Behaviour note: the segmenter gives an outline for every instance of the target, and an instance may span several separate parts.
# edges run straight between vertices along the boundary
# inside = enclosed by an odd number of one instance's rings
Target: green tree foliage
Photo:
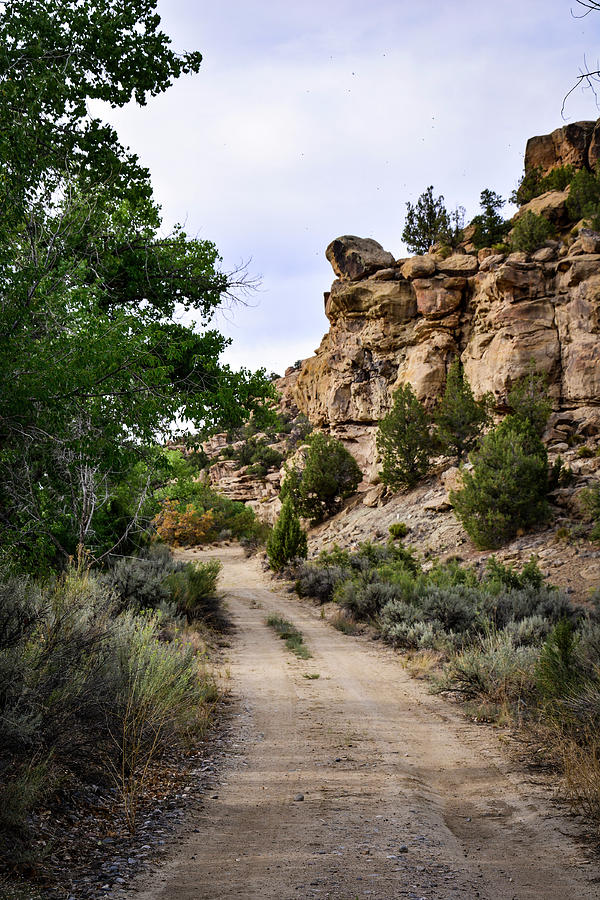
[[[545,521],[548,515],[548,463],[546,450],[537,433],[529,422],[509,415],[494,429],[484,436],[478,449],[471,454],[472,471],[462,470],[463,489],[450,495],[456,514],[479,549],[493,549],[501,546],[516,535],[517,531]]]
[[[177,451],[163,451],[157,471],[161,473],[161,484],[144,503],[143,512],[153,523],[160,537],[167,543],[192,544],[231,538],[254,542],[263,542],[268,528],[264,523],[259,522],[253,510],[244,503],[232,500],[214,490],[203,480],[198,479],[194,463]]]
[[[572,182],[576,170],[570,165],[553,168],[544,176],[540,167],[535,167],[531,169],[521,178],[517,187],[510,197],[510,201],[519,207],[548,191],[562,191]]]
[[[188,420],[199,428],[238,424],[274,390],[263,373],[233,372],[218,360],[228,341],[209,324],[219,304],[244,283],[244,276],[222,273],[217,248],[209,241],[190,239],[179,226],[165,237],[147,171],[119,143],[113,130],[88,113],[88,100],[102,100],[118,107],[163,92],[181,73],[198,71],[200,54],[175,54],[156,14],[156,0],[133,0],[125,5],[115,0],[49,0],[46,4],[15,0],[0,7],[0,262],[3,274],[0,290],[0,553],[25,565],[57,565],[82,548],[98,558],[132,538],[140,505],[151,486],[155,436],[169,434],[175,421]],[[182,325],[184,310],[195,325]]]
[[[285,455],[268,443],[268,439],[251,436],[244,440],[239,448],[229,446],[224,449],[222,456],[236,461],[240,467],[248,466],[247,473],[263,478],[271,468],[279,468],[284,460]]]
[[[429,471],[431,455],[433,451],[433,442],[430,432],[430,418],[426,410],[417,398],[409,384],[400,386],[394,394],[392,411],[380,421],[377,436],[377,447],[382,460],[381,478],[383,483],[394,489],[413,486]]]
[[[591,539],[596,541],[600,540],[600,481],[595,481],[587,488],[581,492],[581,501],[584,509],[591,521],[593,525],[590,535]]]
[[[588,220],[591,227],[597,230],[600,226],[600,167],[594,173],[584,170],[578,171],[573,177],[567,203],[567,209],[571,220],[576,221],[583,219]]]
[[[511,410],[512,418],[522,423],[530,424],[536,434],[541,437],[545,429],[552,407],[552,403],[548,396],[548,384],[546,376],[539,374],[536,370],[535,363],[532,359],[524,376],[516,381],[509,391],[507,398],[508,404]]]
[[[307,540],[305,532],[301,528],[300,523],[291,499],[289,497],[284,500],[280,514],[267,543],[267,554],[271,568],[275,571],[279,571],[286,563],[295,558],[307,558]]]
[[[298,513],[309,519],[313,525],[320,523],[339,509],[343,500],[354,493],[362,478],[362,474],[355,459],[338,439],[320,432],[315,432],[308,439],[308,450],[303,470],[294,466],[288,469],[280,494],[282,501],[289,497]]]
[[[496,244],[503,242],[510,227],[509,223],[503,219],[499,211],[506,203],[500,195],[488,189],[484,189],[480,195],[480,205],[483,212],[474,217],[471,224],[475,226],[475,231],[472,241],[477,248],[490,247]]]
[[[513,227],[510,237],[510,244],[513,250],[528,253],[532,252],[542,246],[555,232],[553,225],[543,216],[537,215],[528,209],[518,220]]]
[[[419,197],[414,207],[410,201],[406,203],[407,212],[405,225],[402,234],[402,239],[406,244],[410,252],[420,254],[427,253],[431,245],[440,242],[454,247],[460,240],[464,224],[464,209],[460,206],[452,213],[448,212],[445,206],[443,194],[436,198],[433,195],[433,186],[429,186]]]
[[[444,394],[434,411],[434,421],[437,427],[437,438],[444,452],[450,455],[456,455],[460,462],[470,450],[475,447],[483,426],[487,423],[489,416],[490,397],[486,397],[479,401],[475,399],[461,363],[459,359],[455,359],[449,367]]]

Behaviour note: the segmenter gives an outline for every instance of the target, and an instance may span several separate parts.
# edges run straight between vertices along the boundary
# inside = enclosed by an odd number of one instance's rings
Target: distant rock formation
[[[527,142],[525,154],[525,173],[539,167],[544,175],[556,167],[570,165],[577,169],[587,168],[593,170],[600,158],[600,120],[596,121],[583,121],[569,124],[554,130],[551,134],[531,137]]]
[[[365,474],[363,502],[373,507],[382,499],[375,439],[378,421],[390,410],[394,391],[400,384],[409,382],[421,400],[432,406],[444,388],[449,363],[459,356],[476,397],[492,392],[499,412],[505,411],[510,386],[527,372],[533,359],[536,371],[546,374],[554,409],[545,438],[560,453],[574,440],[600,435],[600,234],[568,221],[567,190],[547,192],[520,209],[515,220],[528,209],[549,219],[559,229],[560,239],[547,242],[535,253],[498,253],[492,247],[476,251],[471,243],[473,229],[466,228],[464,245],[452,254],[440,251],[398,260],[373,239],[346,235],[332,241],[325,252],[336,277],[325,297],[325,312],[331,325],[313,356],[289,368],[278,382],[282,408],[291,418],[302,412],[314,426],[330,431],[352,451]],[[600,157],[600,121],[571,124],[527,141],[525,171],[539,166],[543,174],[560,165],[592,169]],[[224,435],[205,448],[214,461],[210,471],[210,481],[232,497],[248,502],[262,519],[273,522],[279,509],[278,493],[282,472],[273,472],[259,480],[218,457]]]
[[[376,481],[374,435],[377,422],[390,410],[392,394],[399,384],[409,382],[420,399],[431,405],[443,390],[447,369],[453,358],[460,357],[476,396],[492,392],[501,411],[512,383],[526,373],[532,359],[538,371],[546,374],[555,408],[547,437],[563,440],[568,430],[591,434],[600,432],[600,234],[582,228],[577,237],[567,234],[530,255],[522,253],[499,254],[490,248],[467,254],[464,249],[449,256],[439,252],[397,261],[374,240],[344,235],[331,243],[326,252],[337,276],[325,298],[325,311],[331,326],[314,355],[277,382],[285,407],[302,411],[314,425],[328,429],[346,442],[371,480]],[[578,123],[528,142],[527,164],[547,168],[557,164],[588,162],[598,129],[596,123]],[[567,193],[551,192],[533,201],[537,212],[561,224]]]

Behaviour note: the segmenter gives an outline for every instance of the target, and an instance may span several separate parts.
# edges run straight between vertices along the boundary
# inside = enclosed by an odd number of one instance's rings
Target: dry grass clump
[[[343,610],[339,610],[331,617],[330,622],[333,627],[344,634],[351,635],[360,634],[362,630],[359,624]]]

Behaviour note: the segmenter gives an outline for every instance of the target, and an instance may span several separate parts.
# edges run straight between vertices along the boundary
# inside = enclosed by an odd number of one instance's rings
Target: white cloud
[[[238,0],[209,5],[186,0],[163,0],[159,7],[177,48],[200,48],[206,56],[200,75],[183,79],[146,107],[109,113],[122,136],[150,168],[167,223],[185,219],[189,233],[215,240],[227,269],[252,256],[251,268],[264,276],[258,307],[234,312],[234,325],[224,324],[236,342],[230,360],[279,370],[316,347],[327,324],[322,312],[322,296],[333,276],[323,254],[328,241],[345,232],[374,237],[399,256],[406,200],[413,200],[431,182],[451,206],[461,203],[474,215],[480,190],[486,186],[508,195],[520,174],[525,141],[531,134],[549,131],[561,124],[560,105],[587,51],[597,43],[600,15],[574,20],[563,0],[506,0],[501,4],[423,0],[417,2],[339,0],[286,5],[276,0],[249,3]],[[597,117],[592,97],[576,94],[567,106],[570,119]]]

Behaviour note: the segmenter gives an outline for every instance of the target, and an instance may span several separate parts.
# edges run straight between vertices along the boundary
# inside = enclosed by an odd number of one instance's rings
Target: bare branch
[[[600,11],[600,2],[597,0],[576,0],[578,6],[582,7],[587,10],[578,15],[571,9],[571,13],[573,17],[578,18],[582,18],[588,15],[593,11]]]
[[[561,115],[564,120],[564,113],[566,105],[568,99],[578,87],[582,87],[582,90],[590,90],[594,97],[596,107],[599,107],[598,96],[598,91],[597,84],[600,84],[600,64],[594,69],[589,68],[584,56],[584,70],[580,69],[580,73],[575,83],[565,96],[562,103],[561,110]],[[600,4],[598,8],[600,11]]]

